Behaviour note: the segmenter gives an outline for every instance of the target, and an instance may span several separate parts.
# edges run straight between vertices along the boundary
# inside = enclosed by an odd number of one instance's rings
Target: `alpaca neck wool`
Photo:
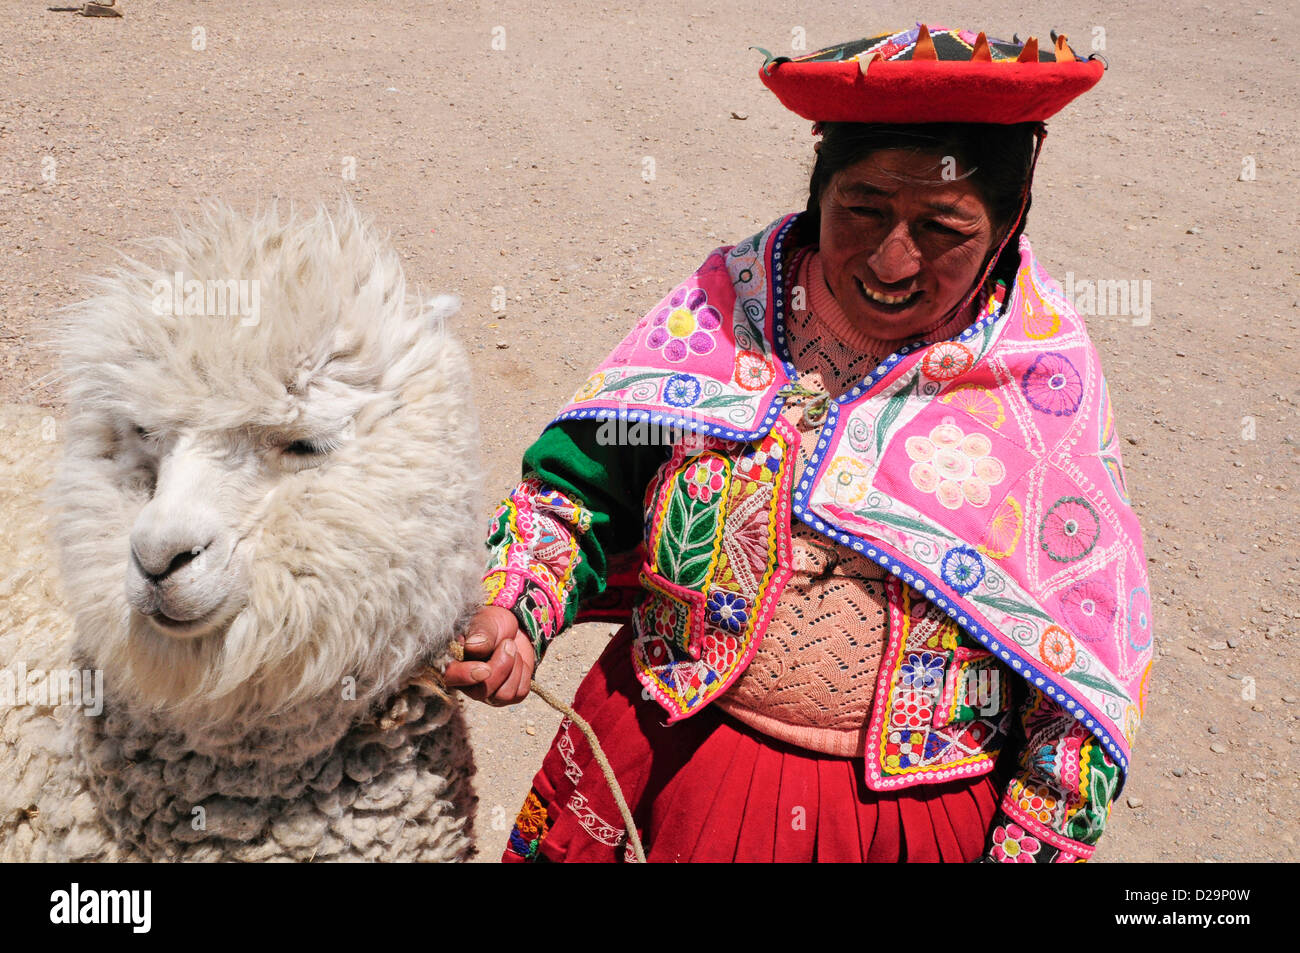
[[[354,702],[318,697],[281,714],[271,723],[259,718],[198,732],[176,723],[160,712],[137,709],[110,696],[103,718],[77,718],[77,749],[90,787],[113,834],[138,860],[289,859],[465,859],[472,854],[472,761],[458,704],[406,686],[390,693],[381,706],[362,709]],[[444,816],[448,800],[459,808],[453,817]],[[432,766],[447,767],[446,777],[431,773]]]

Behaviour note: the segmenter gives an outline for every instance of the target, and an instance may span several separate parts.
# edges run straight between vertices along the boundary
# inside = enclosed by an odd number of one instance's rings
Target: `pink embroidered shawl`
[[[814,457],[795,489],[794,512],[820,533],[868,555],[934,603],[1001,660],[1063,706],[1097,736],[1124,770],[1142,712],[1152,653],[1151,607],[1140,527],[1128,498],[1108,389],[1084,322],[1036,262],[1028,239],[1020,238],[1020,267],[1005,310],[992,300],[975,324],[953,340],[910,346],[890,356],[863,382],[832,403]],[[744,243],[715,250],[698,270],[648,313],[572,398],[555,420],[614,417],[678,426],[733,440],[754,440],[770,431],[784,401],[777,393],[796,377],[785,345],[783,249],[797,216],[786,216]]]

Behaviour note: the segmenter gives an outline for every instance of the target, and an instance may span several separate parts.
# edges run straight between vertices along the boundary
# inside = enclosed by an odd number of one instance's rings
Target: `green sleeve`
[[[612,439],[620,433],[614,424],[591,421],[563,421],[548,428],[523,454],[522,481],[496,511],[488,543],[490,558],[484,581],[488,604],[510,607],[532,638],[539,660],[554,637],[573,622],[583,601],[605,592],[611,557],[635,550],[643,535],[643,501],[645,490],[668,454],[668,446],[649,442],[633,445]]]

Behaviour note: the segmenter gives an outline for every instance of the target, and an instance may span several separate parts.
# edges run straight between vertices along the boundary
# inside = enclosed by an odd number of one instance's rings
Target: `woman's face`
[[[988,209],[969,179],[944,179],[943,156],[893,149],[877,151],[866,159],[837,173],[823,191],[821,202],[820,252],[830,291],[850,321],[879,339],[900,340],[926,332],[950,317],[977,280],[996,237]],[[967,170],[953,167],[953,175],[962,176]]]

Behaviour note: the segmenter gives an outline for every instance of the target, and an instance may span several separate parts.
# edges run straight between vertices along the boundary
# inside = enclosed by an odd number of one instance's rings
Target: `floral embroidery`
[[[990,428],[996,430],[1005,422],[1005,412],[1001,400],[982,386],[970,384],[962,384],[949,389],[940,399],[941,403],[952,405],[955,409],[963,411]]]
[[[995,559],[1004,559],[1013,554],[1018,544],[1023,528],[1023,512],[1019,502],[1009,495],[999,506],[985,533],[985,541],[978,547],[979,551]]]
[[[974,365],[975,356],[967,346],[956,342],[949,341],[936,344],[928,349],[921,362],[922,373],[935,380],[944,381],[955,379],[965,373]]]
[[[894,790],[920,783],[981,775],[992,770],[1006,736],[1010,716],[1009,689],[1003,686],[993,691],[998,700],[993,713],[971,711],[961,716],[938,718],[949,713],[950,683],[955,683],[956,675],[948,671],[949,661],[959,654],[967,661],[992,658],[986,650],[963,647],[957,626],[945,613],[892,575],[886,584],[890,609],[890,629],[865,744],[867,786],[876,791]]]
[[[741,351],[737,357],[737,364],[735,374],[735,380],[738,385],[746,390],[753,391],[762,391],[774,380],[775,374],[773,365],[759,354],[749,351]]]
[[[514,610],[523,630],[529,634],[539,658],[563,625],[574,586],[574,571],[583,559],[577,537],[590,529],[594,514],[581,503],[545,485],[535,474],[529,474],[494,512],[487,544],[489,552],[488,564],[482,579],[487,603]]]
[[[945,663],[943,657],[934,653],[911,653],[901,667],[900,685],[922,689],[942,688]]]
[[[692,406],[699,400],[702,393],[702,386],[696,378],[686,374],[677,374],[667,379],[664,388],[664,398],[667,403],[675,407],[683,408]]]
[[[1075,634],[1084,641],[1091,642],[1102,638],[1109,633],[1117,614],[1117,607],[1114,593],[1101,581],[1094,579],[1086,579],[1071,586],[1062,596],[1061,603],[1063,614]]]
[[[1137,587],[1130,593],[1128,605],[1128,620],[1129,626],[1128,639],[1131,646],[1139,652],[1145,649],[1151,644],[1151,609],[1150,598],[1145,588]]]
[[[919,731],[894,731],[889,733],[886,746],[885,763],[889,768],[897,770],[916,766],[924,760],[924,743],[926,735]],[[918,708],[912,721],[917,727],[926,724],[931,716],[928,708]],[[894,716],[895,722],[907,721],[909,717],[897,711]]]
[[[994,846],[992,852],[993,858],[999,862],[1008,863],[1033,863],[1041,845],[1037,839],[1029,835],[1017,824],[998,825],[993,834]]]
[[[1052,560],[1059,562],[1073,562],[1083,558],[1094,548],[1100,536],[1100,520],[1093,506],[1082,498],[1070,496],[1059,499],[1045,514],[1039,530],[1039,541],[1042,548]]]
[[[977,551],[968,547],[955,547],[945,554],[941,566],[941,574],[944,581],[956,591],[964,596],[974,590],[984,578],[985,572],[983,561]]]
[[[725,462],[715,455],[709,455],[691,464],[684,475],[688,496],[701,503],[709,503],[715,494],[720,492],[725,484]]]
[[[707,605],[710,623],[731,632],[740,632],[748,620],[749,602],[743,595],[722,590],[715,590],[709,594]]]
[[[1058,416],[1069,416],[1077,411],[1083,399],[1083,381],[1078,371],[1065,355],[1055,352],[1047,352],[1036,358],[1022,378],[1022,390],[1031,405],[1041,412]]]
[[[831,495],[836,502],[849,507],[862,501],[870,490],[871,470],[863,463],[855,458],[844,456],[832,461],[825,479]]]
[[[987,506],[991,498],[990,487],[1002,481],[1006,474],[1004,465],[995,457],[991,456],[992,441],[982,433],[964,434],[948,417],[944,422],[935,426],[928,437],[914,435],[905,441],[906,452],[914,462],[909,472],[912,484],[924,493],[934,493],[942,505],[949,509],[958,509],[966,501],[977,507]]]
[[[702,658],[706,665],[717,671],[727,671],[736,664],[739,645],[738,640],[729,636],[720,636],[711,633],[703,639]]]
[[[661,351],[668,361],[675,363],[685,360],[690,354],[703,355],[710,353],[715,347],[714,333],[722,326],[722,315],[707,302],[707,293],[701,288],[678,288],[670,297],[666,305],[655,312],[651,322],[652,329],[646,341],[646,347]]]
[[[530,791],[517,817],[508,839],[507,850],[532,861],[537,855],[541,842],[551,825],[547,810],[534,791]]]
[[[1054,671],[1061,675],[1067,672],[1074,663],[1076,656],[1076,650],[1073,640],[1067,632],[1058,626],[1050,626],[1045,632],[1039,647],[1040,658]]]
[[[1025,785],[1017,794],[1016,798],[1018,807],[1023,811],[1038,818],[1042,823],[1049,823],[1055,811],[1057,804],[1057,799],[1053,797],[1047,788],[1030,785]]]
[[[575,394],[572,400],[573,404],[592,399],[598,394],[604,385],[605,377],[605,373],[596,373],[587,379]]]

